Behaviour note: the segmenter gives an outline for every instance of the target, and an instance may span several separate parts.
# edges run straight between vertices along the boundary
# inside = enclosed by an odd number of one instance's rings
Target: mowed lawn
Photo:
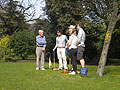
[[[53,70],[48,68],[48,63],[45,63],[45,66],[46,70],[44,71],[40,71],[42,70],[37,71],[35,70],[36,64],[35,62],[16,62],[14,63],[10,62],[6,62],[4,63],[0,63],[0,90],[120,90],[120,66],[106,66],[105,69],[105,74],[102,78],[97,76],[96,77],[96,72],[97,66],[92,65],[88,65],[85,67],[87,67],[89,71],[88,70],[88,75],[89,76],[80,78],[79,75],[80,74],[72,75],[66,74],[62,74],[61,71],[53,71]],[[80,69],[80,65],[78,65],[78,69]],[[56,66],[58,67],[58,63]]]

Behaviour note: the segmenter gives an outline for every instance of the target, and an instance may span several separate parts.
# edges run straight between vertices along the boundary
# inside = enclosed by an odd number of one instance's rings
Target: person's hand
[[[77,47],[79,45],[79,41],[77,39]]]
[[[45,48],[42,48],[42,51],[45,51]]]
[[[66,45],[65,48],[68,48]]]
[[[53,51],[55,51],[55,48],[53,48]]]

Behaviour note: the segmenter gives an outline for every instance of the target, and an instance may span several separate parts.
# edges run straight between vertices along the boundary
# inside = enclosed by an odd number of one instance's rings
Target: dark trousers
[[[69,57],[71,58],[73,69],[73,71],[77,71],[77,49],[73,49],[73,48],[69,50]]]

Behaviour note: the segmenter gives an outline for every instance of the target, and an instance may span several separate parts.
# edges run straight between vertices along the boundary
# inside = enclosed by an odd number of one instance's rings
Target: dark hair
[[[82,23],[78,23],[78,24],[82,29],[83,27]]]
[[[62,33],[64,32],[60,29],[59,29],[56,31]]]

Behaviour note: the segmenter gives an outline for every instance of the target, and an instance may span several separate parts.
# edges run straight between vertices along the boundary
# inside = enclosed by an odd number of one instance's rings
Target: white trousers
[[[68,69],[67,66],[66,56],[65,53],[66,49],[64,48],[57,48],[57,56],[59,60],[59,68],[63,68],[63,64],[64,65],[64,69]]]

